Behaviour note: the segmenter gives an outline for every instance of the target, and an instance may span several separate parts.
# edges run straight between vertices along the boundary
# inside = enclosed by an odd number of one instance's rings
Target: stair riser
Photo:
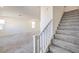
[[[57,34],[62,34],[69,35],[79,38],[79,33],[75,33],[67,32],[57,32]]]
[[[70,15],[63,15],[63,17],[72,17],[79,16],[79,14],[74,14]]]
[[[79,17],[72,17],[70,18],[62,18],[62,21],[79,21]]]
[[[64,21],[70,21],[79,20],[79,18],[62,18],[62,21],[66,20]]]
[[[59,26],[58,29],[63,30],[75,30],[79,31],[79,26]]]
[[[79,21],[70,21],[72,22],[69,21],[67,22],[62,22],[59,24],[79,24]]]
[[[77,19],[79,19],[79,17],[67,17],[65,18],[65,17],[61,19],[63,20],[64,19],[68,20],[66,19],[70,20],[68,19],[74,19],[72,20]]]
[[[62,24],[58,24],[61,26],[79,26],[79,23],[60,23]]]
[[[76,37],[79,37],[79,32],[74,32],[76,31],[70,32],[72,31],[66,31],[62,30],[64,31],[56,31],[56,33],[61,34],[72,35]]]
[[[75,22],[79,22],[79,19],[74,19],[76,20],[62,20],[61,23],[67,23],[70,22],[68,23]]]
[[[63,28],[58,28],[58,30],[68,30],[79,31],[79,28],[65,28],[61,27]]]

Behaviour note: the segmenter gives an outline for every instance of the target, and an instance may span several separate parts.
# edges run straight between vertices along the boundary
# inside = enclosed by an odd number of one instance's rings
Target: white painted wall
[[[1,31],[0,32],[1,34],[5,34],[8,33],[6,34],[13,33],[26,32],[34,32],[35,31],[37,33],[39,33],[40,28],[39,30],[40,26],[40,19],[33,18],[29,15],[27,13],[23,13],[21,9],[21,7],[3,7],[5,8],[0,8],[0,19],[4,19],[6,23],[4,29]],[[32,29],[32,21],[35,21],[36,23],[36,28],[34,29]],[[22,16],[19,16],[20,15]]]
[[[0,34],[19,33],[19,32],[33,32],[34,31],[36,32],[37,35],[39,32],[40,29],[39,28],[40,28],[40,19],[39,18],[40,16],[39,16],[40,11],[39,11],[39,7],[27,7],[27,6],[24,6],[24,7],[23,6],[10,6],[10,7],[4,6],[4,8],[2,8],[0,7],[0,19],[4,19],[6,22],[4,29],[2,31],[0,31]],[[36,28],[35,29],[32,29],[32,21],[35,21],[36,22]],[[38,16],[35,17],[33,17],[34,14],[34,16],[38,14]],[[36,11],[34,11],[36,9]],[[31,8],[33,8],[31,9]],[[27,13],[27,12],[29,12]],[[33,10],[32,9],[33,9]],[[34,13],[35,12],[35,13]],[[38,13],[37,12],[38,12]],[[20,15],[20,16],[19,15]],[[39,17],[38,16],[39,16]]]
[[[64,12],[64,6],[54,6],[53,9],[53,29],[54,35],[56,31],[59,23]]]
[[[65,6],[65,7],[64,11],[67,12],[73,10],[78,9],[78,6]]]
[[[13,18],[5,18],[4,16],[3,20],[4,19],[6,23],[5,24],[4,29],[0,31],[0,32],[4,34],[8,33],[6,34],[12,33],[16,33],[27,32],[31,32],[35,31],[37,34],[39,31],[39,24],[40,22],[35,20],[36,24],[36,28],[34,29],[32,29],[32,20],[29,19],[27,22],[27,19],[23,19]],[[33,21],[34,21],[34,20],[33,19]]]
[[[53,10],[52,12],[52,7],[50,6],[51,7],[44,6],[46,7],[41,7],[41,11],[40,18],[41,19],[40,22],[40,29],[41,33],[42,31],[46,26],[51,19],[53,19],[52,16]]]

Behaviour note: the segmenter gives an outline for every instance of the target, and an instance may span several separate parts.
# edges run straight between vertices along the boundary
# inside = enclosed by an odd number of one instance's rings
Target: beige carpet
[[[18,34],[5,35],[0,36],[0,53],[32,53],[33,51],[33,44],[32,33],[16,33]]]

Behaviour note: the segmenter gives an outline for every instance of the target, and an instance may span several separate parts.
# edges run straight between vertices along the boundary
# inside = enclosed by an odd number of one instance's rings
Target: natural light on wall
[[[1,19],[0,20],[0,30],[3,30],[5,22],[5,20]]]
[[[36,25],[35,21],[32,21],[32,27],[34,30],[35,27],[35,23]]]

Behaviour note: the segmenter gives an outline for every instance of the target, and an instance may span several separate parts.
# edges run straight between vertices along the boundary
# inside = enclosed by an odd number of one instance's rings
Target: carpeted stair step
[[[75,31],[67,30],[57,30],[56,33],[61,34],[71,35],[79,38],[79,31]]]
[[[63,22],[58,25],[62,26],[79,26],[79,22]]]
[[[71,52],[66,50],[62,48],[51,45],[50,48],[50,52],[55,53],[71,53]]]
[[[74,26],[68,25],[70,26],[59,26],[58,29],[62,30],[66,29],[64,30],[73,30],[77,31],[75,30],[79,31],[79,26]]]
[[[79,44],[79,38],[75,37],[71,35],[61,34],[55,34],[55,39],[59,39],[65,41],[75,44]]]
[[[57,46],[69,51],[75,53],[73,52],[79,53],[79,45],[74,44],[64,41],[58,39],[54,39],[52,43]]]

